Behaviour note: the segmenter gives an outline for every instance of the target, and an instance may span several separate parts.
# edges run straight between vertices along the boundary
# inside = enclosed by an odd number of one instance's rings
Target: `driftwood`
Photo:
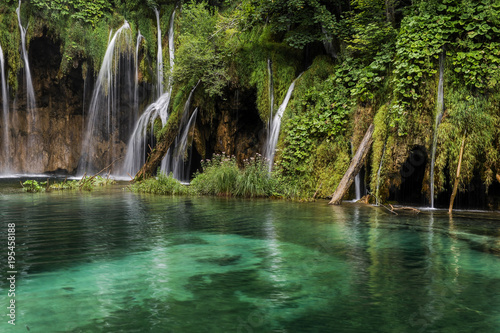
[[[336,189],[329,204],[340,205],[343,197],[348,190],[352,184],[356,176],[359,172],[368,154],[372,141],[372,137],[375,125],[371,124],[366,132],[364,137],[359,146],[356,153],[351,161],[350,165]]]
[[[419,214],[421,211],[413,207],[406,206],[398,207],[394,207],[393,205],[389,204],[388,205],[380,204],[383,207],[393,214],[396,215],[400,215],[396,212],[399,211],[409,211],[415,214]]]

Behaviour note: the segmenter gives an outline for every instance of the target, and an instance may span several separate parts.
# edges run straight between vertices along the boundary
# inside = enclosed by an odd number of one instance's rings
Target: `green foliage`
[[[269,22],[272,32],[276,34],[282,34],[285,42],[292,47],[300,49],[315,41],[322,41],[326,38],[321,27],[327,31],[333,31],[336,25],[336,17],[328,8],[323,1],[313,0],[279,0],[262,2],[257,0],[249,1],[249,3],[246,8],[249,19],[254,22]]]
[[[110,12],[111,8],[110,2],[105,0],[94,0],[90,1],[86,0],[31,0],[30,5],[34,7],[33,13],[34,12],[48,20],[59,21],[70,18],[77,21],[94,26],[103,18],[103,16]]]
[[[75,190],[77,189],[82,190],[91,191],[98,187],[103,187],[117,183],[113,179],[107,178],[100,176],[86,176],[79,180],[75,180],[71,181],[64,180],[63,182],[55,182],[51,184],[49,180],[43,182],[39,182],[35,180],[28,180],[22,183],[23,191],[32,193],[39,192],[48,192],[54,190]]]
[[[35,180],[28,180],[23,183],[22,182],[23,191],[33,193],[41,192],[45,192],[46,190],[46,186],[47,182],[40,182],[40,183]]]
[[[190,2],[183,5],[182,14],[180,21],[180,25],[179,46],[177,50],[174,71],[174,80],[178,83],[186,83],[195,80],[201,80],[204,86],[206,93],[210,96],[221,95],[223,89],[227,84],[229,77],[223,56],[218,50],[218,41],[215,32],[217,18],[217,14],[214,10],[210,10],[205,2],[198,3]]]
[[[465,89],[458,88],[447,94],[446,99],[447,110],[442,123],[439,128],[438,136],[439,140],[436,161],[436,172],[437,178],[436,185],[441,191],[445,187],[445,169],[448,169],[453,181],[456,172],[460,147],[463,136],[465,136],[465,145],[460,178],[460,189],[464,190],[466,185],[472,180],[475,171],[480,171],[486,184],[491,184],[493,175],[491,169],[495,161],[495,154],[491,155],[491,153],[498,150],[495,146],[495,139],[500,131],[498,125],[500,120],[491,102],[485,96],[479,95],[475,96]]]
[[[221,154],[216,154],[209,160],[202,161],[202,165],[203,173],[196,173],[190,185],[199,193],[205,195],[218,195],[229,196],[235,193],[239,172],[240,172],[234,157],[227,156],[223,153]]]
[[[143,193],[147,193],[163,195],[183,195],[190,194],[190,187],[183,185],[177,180],[171,174],[167,176],[165,173],[160,172],[156,178],[149,178],[134,184],[129,187],[133,192]]]
[[[291,109],[295,111],[285,125],[283,130],[285,135],[280,163],[287,175],[307,173],[310,169],[310,165],[313,157],[312,153],[322,140],[333,140],[344,135],[347,128],[348,116],[352,107],[349,92],[343,85],[337,85],[335,76],[328,76],[333,68],[325,60],[317,59],[316,63],[298,80],[294,94],[295,98],[291,104]]]

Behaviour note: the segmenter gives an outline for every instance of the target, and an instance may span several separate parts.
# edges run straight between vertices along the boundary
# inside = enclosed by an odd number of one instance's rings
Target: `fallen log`
[[[336,189],[329,204],[340,205],[343,197],[348,190],[352,184],[356,176],[359,172],[368,154],[372,141],[372,137],[375,125],[371,124],[366,132],[364,137],[359,146],[356,153],[351,161],[350,165]]]
[[[167,122],[166,127],[163,131],[161,136],[158,140],[156,145],[149,155],[145,163],[138,172],[133,180],[138,181],[150,177],[156,173],[158,167],[177,136],[184,120],[189,118],[191,100],[194,92],[199,83],[199,81],[191,91],[183,109],[179,111],[178,109],[173,111],[169,117]]]

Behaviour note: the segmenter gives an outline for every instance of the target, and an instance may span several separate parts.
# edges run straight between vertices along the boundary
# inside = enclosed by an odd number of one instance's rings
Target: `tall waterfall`
[[[149,127],[153,131],[154,122],[159,116],[164,127],[166,125],[168,118],[168,111],[171,99],[172,85],[171,75],[170,77],[166,92],[161,95],[156,101],[147,107],[137,122],[131,137],[128,143],[126,156],[123,164],[122,171],[123,175],[129,174],[133,176],[139,171],[140,167],[144,164],[147,153],[147,142],[146,138]],[[172,14],[169,29],[169,45],[170,67],[170,71],[173,71],[174,57],[174,29],[175,9]]]
[[[26,48],[26,29],[22,26],[20,14],[21,0],[19,0],[19,5],[16,10],[21,37],[22,55],[24,65],[26,90],[27,98],[27,110],[31,117],[30,117],[29,121],[33,122],[34,118],[34,111],[36,103],[35,100],[34,88],[33,87],[30,68],[29,64],[28,55]]]
[[[291,84],[284,99],[282,103],[279,107],[274,116],[271,113],[269,123],[269,131],[267,140],[264,149],[264,156],[268,162],[269,168],[269,172],[271,171],[273,166],[276,146],[278,141],[282,117],[285,110],[293,92],[297,79],[299,79],[302,74],[300,74]]]
[[[0,66],[1,76],[2,98],[2,130],[2,153],[0,153],[4,162],[0,166],[0,173],[6,173],[10,171],[10,147],[9,122],[8,92],[6,79],[5,78],[5,67],[3,51],[0,44]]]
[[[438,87],[437,104],[435,124],[434,131],[433,143],[431,156],[430,175],[430,200],[431,208],[434,208],[434,170],[436,153],[438,136],[438,128],[440,124],[444,111],[444,52],[440,55],[439,62],[439,78]]]
[[[159,98],[163,93],[163,67],[162,44],[162,37],[160,23],[160,17],[159,12],[157,8],[154,8],[155,13],[157,22],[157,36],[158,42],[157,40],[158,45],[157,56],[157,93],[156,97]]]
[[[179,127],[179,134],[176,138],[173,146],[168,151],[161,164],[161,171],[166,174],[173,173],[174,177],[175,178],[182,181],[188,181],[189,175],[184,170],[185,163],[188,170],[190,163],[189,157],[186,161],[185,156],[186,150],[188,146],[187,141],[183,142],[184,133],[187,140],[190,129],[196,119],[197,108],[191,117],[189,117],[189,112],[193,95],[199,83],[192,89],[184,106],[182,117]],[[182,148],[183,144],[185,148]]]
[[[123,156],[123,151],[128,140],[135,118],[133,103],[134,94],[133,92],[135,71],[134,66],[132,33],[129,25],[126,20],[122,27],[118,29],[109,43],[94,89],[89,107],[87,124],[82,147],[82,153],[77,173],[81,175],[85,172],[95,172],[115,162]]]

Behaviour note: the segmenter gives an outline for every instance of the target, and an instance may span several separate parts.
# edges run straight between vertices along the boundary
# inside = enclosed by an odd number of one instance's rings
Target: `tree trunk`
[[[171,115],[168,119],[167,124],[167,128],[163,135],[159,139],[156,146],[149,155],[145,164],[141,168],[136,175],[134,180],[139,181],[147,178],[153,175],[156,171],[162,160],[178,134],[179,130],[180,120],[181,118],[178,113],[176,113]]]
[[[464,148],[466,136],[466,133],[464,133],[462,141],[459,155],[459,159],[457,169],[456,177],[452,193],[450,200],[449,211],[448,213],[451,214],[452,212],[455,197],[456,197],[459,181],[462,161]]]
[[[200,81],[193,87],[183,108],[174,110],[168,119],[166,127],[163,131],[164,134],[160,136],[156,146],[149,155],[145,163],[135,176],[135,181],[139,181],[147,178],[151,176],[156,172],[159,165],[177,136],[182,123],[185,123],[190,116],[190,106],[192,97]]]
[[[359,172],[368,154],[372,141],[372,137],[375,125],[371,124],[367,131],[356,152],[356,153],[351,161],[350,165],[336,189],[329,204],[340,205],[343,197],[349,188],[352,184],[356,176]]]

